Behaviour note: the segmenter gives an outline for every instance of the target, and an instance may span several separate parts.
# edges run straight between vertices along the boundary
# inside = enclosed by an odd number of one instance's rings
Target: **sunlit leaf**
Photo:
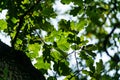
[[[49,69],[50,68],[50,64],[46,62],[45,63],[42,57],[40,57],[36,59],[37,63],[35,64],[36,68],[41,69]],[[41,66],[41,64],[42,64],[42,65]]]
[[[59,48],[65,51],[69,49],[69,43],[66,42],[66,39],[63,39],[59,41],[58,44],[57,44]]]
[[[51,55],[54,59],[56,61],[61,60],[62,56],[62,54],[58,53],[60,52],[54,51],[51,53]]]
[[[0,30],[3,30],[7,28],[7,22],[6,21],[1,19],[0,22]]]
[[[65,76],[67,77],[63,80],[78,80],[78,77],[71,74],[72,75]]]
[[[87,24],[86,20],[81,20],[81,21],[77,23],[73,22],[71,22],[71,28],[72,30],[76,30],[80,31],[80,30],[84,29],[85,25]]]
[[[29,2],[29,0],[25,0],[21,2],[24,4],[28,4]]]
[[[28,53],[28,55],[30,58],[34,58],[38,56],[38,53],[40,49],[40,45],[36,43],[34,44],[29,44],[28,47],[30,53]]]
[[[18,39],[16,43],[18,44],[22,44],[22,40]]]
[[[66,58],[67,54],[66,52],[58,48],[54,48],[59,52],[60,52],[61,55],[65,58]]]
[[[14,23],[17,23],[19,21],[14,17],[10,20]]]

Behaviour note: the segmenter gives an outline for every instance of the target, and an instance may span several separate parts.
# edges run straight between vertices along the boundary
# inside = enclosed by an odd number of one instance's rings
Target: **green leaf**
[[[88,4],[92,2],[92,0],[86,0],[87,5]]]
[[[42,6],[45,8],[42,8],[42,15],[45,17],[50,18],[48,17],[53,17],[53,19],[56,15],[56,14],[53,9],[52,6],[48,5],[44,5],[46,6]],[[48,14],[49,11],[49,16]]]
[[[72,10],[71,10],[70,14],[74,16],[76,16],[79,12],[81,9],[81,7],[76,7]]]
[[[53,66],[55,71],[57,71],[59,75],[63,75],[66,76],[70,74],[71,69],[69,68],[69,64],[66,60],[62,60],[62,61],[55,62]]]
[[[89,76],[92,76],[94,74],[91,72],[86,70],[82,70],[82,74],[83,73]]]
[[[65,4],[69,4],[72,0],[61,0],[61,3]]]
[[[96,53],[95,53],[91,50],[85,50],[87,53],[88,54],[92,56],[94,59],[96,57]]]
[[[88,55],[86,55],[86,52],[82,50],[79,54],[80,56],[80,58],[87,60],[88,59]]]
[[[83,27],[85,27],[87,23],[86,20],[82,19],[79,23],[78,21],[77,23],[72,21],[70,25],[71,25],[71,30],[75,30],[80,31],[83,29],[85,28]]]
[[[39,12],[35,11],[33,12],[33,16],[39,16]]]
[[[29,0],[25,0],[21,2],[24,4],[29,4]]]
[[[18,44],[22,44],[22,40],[19,39],[18,38],[16,43]]]
[[[59,53],[60,51],[60,55],[61,54],[63,58],[66,58],[68,54],[64,51],[59,48],[55,48]]]
[[[17,20],[14,16],[11,20],[14,24],[18,22],[20,20]]]
[[[87,57],[89,58],[86,60],[86,63],[88,67],[93,66],[94,61],[91,57]]]
[[[30,44],[28,45],[28,49],[29,51],[28,56],[32,59],[38,56],[38,53],[40,49],[40,45],[37,43],[33,43],[35,44]]]
[[[40,57],[36,58],[37,63],[34,64],[36,68],[41,69],[49,69],[50,68],[50,64],[46,62],[44,62],[43,57]]]
[[[6,21],[1,19],[0,22],[0,30],[4,30],[7,29],[7,22]]]
[[[60,69],[61,75],[65,75],[65,76],[69,74],[70,74],[70,69],[68,65],[68,62],[61,62],[60,65]]]
[[[97,80],[99,77],[97,79],[93,77],[91,77],[91,80]]]
[[[102,80],[114,80],[108,75],[103,75],[102,78]]]
[[[79,0],[73,0],[73,1],[75,5],[79,5],[79,6],[83,7],[83,2],[85,1]]]
[[[59,48],[65,51],[69,50],[69,44],[66,40],[66,38],[63,38],[57,42],[57,44],[58,48]]]
[[[46,22],[43,22],[41,27],[44,31],[49,32],[51,32],[51,29],[53,32],[54,29],[53,24],[52,26],[49,22],[45,21]]]
[[[57,80],[55,77],[51,76],[46,79],[48,80]]]
[[[51,60],[51,54],[50,56],[51,50],[51,45],[45,44],[43,46],[43,56],[45,63],[47,61],[49,64]]]
[[[95,67],[93,66],[94,62],[94,60],[90,57],[88,57],[87,61],[86,59],[86,64],[90,69],[93,73],[95,71]]]
[[[79,78],[73,74],[69,75],[67,75],[64,80],[78,80]]]
[[[96,63],[96,73],[99,74],[103,71],[104,67],[102,59],[100,59],[100,61]]]
[[[57,61],[62,59],[62,55],[57,51],[53,51],[51,54],[51,55],[54,59],[56,61],[57,63]]]
[[[58,25],[59,29],[62,29],[60,30],[64,31],[68,32],[70,29],[70,19],[69,21],[62,19],[63,20],[59,21]]]
[[[74,50],[79,50],[80,48],[80,46],[78,45],[71,45],[71,48]]]
[[[87,51],[88,50],[93,50],[91,51],[96,50],[97,50],[97,46],[94,45],[94,44],[90,44],[86,46]]]

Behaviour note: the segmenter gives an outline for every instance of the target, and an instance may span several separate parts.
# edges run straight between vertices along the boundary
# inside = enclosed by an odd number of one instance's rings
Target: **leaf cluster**
[[[110,80],[114,78],[116,80],[118,80],[120,74],[118,72],[120,67],[119,62],[120,61],[119,56],[119,51],[120,53],[119,46],[120,41],[119,28],[119,17],[116,17],[119,15],[120,7],[120,1],[118,0],[113,0],[105,2],[104,0],[61,0],[62,5],[63,4],[68,5],[72,3],[75,6],[72,6],[70,10],[66,13],[65,14],[76,17],[77,21],[61,19],[58,23],[58,27],[57,31],[53,24],[50,23],[51,18],[55,19],[60,15],[56,13],[53,7],[54,4],[56,0],[11,0],[1,0],[0,3],[0,11],[6,9],[8,10],[6,18],[6,20],[0,20],[0,31],[2,31],[8,34],[11,38],[11,44],[14,49],[20,50],[24,51],[27,55],[27,56],[31,58],[31,62],[34,58],[36,60],[35,67],[43,71],[44,74],[48,75],[48,80],[56,80],[58,77],[63,76],[65,77],[65,80],[86,80],[90,77],[91,80],[97,80],[95,79],[105,80],[109,78]],[[106,63],[103,59],[100,59],[97,63],[96,59],[98,55],[102,55],[99,57],[101,58],[105,55],[110,58]],[[112,71],[113,70],[117,71],[116,72],[113,76],[110,76],[110,71]],[[53,71],[53,75],[49,74],[48,71],[49,70]],[[111,54],[116,48],[117,50],[114,54],[114,56]],[[106,64],[109,64],[109,69],[105,69],[107,68]],[[75,61],[71,63],[71,59]],[[45,36],[43,33],[44,31],[46,34]],[[72,63],[74,66],[70,67]],[[115,30],[119,30],[116,33]],[[84,30],[83,34],[81,32]],[[74,56],[74,59],[71,58]]]

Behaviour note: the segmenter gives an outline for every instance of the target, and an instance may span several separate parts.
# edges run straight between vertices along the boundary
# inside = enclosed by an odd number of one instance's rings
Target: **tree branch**
[[[119,27],[119,23],[116,23],[111,31],[105,38],[104,43],[103,41],[104,46],[103,47],[107,55],[113,60],[115,60],[109,53],[107,50],[107,44],[109,40],[109,39],[114,32],[117,27],[118,25]],[[117,9],[116,2],[117,4],[117,0],[114,0],[114,4],[113,2],[114,8],[110,10],[112,10],[112,11]]]
[[[107,55],[113,60],[115,59],[109,54],[109,53],[107,49],[107,44],[109,40],[109,39],[114,32],[118,25],[119,24],[115,24],[113,28],[110,33],[106,36],[104,41],[103,44],[104,45],[103,48]]]
[[[33,10],[36,5],[40,3],[39,2],[42,0],[37,0],[35,4],[28,9],[24,14],[19,17],[19,24],[16,30],[16,33],[14,38],[13,39],[11,45],[12,43],[12,48],[14,49],[15,48],[14,44],[15,44],[18,36],[23,24],[24,18],[27,14],[31,12],[31,10]]]

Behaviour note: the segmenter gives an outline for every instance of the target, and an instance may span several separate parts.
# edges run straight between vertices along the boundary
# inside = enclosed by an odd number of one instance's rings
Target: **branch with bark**
[[[13,39],[11,44],[13,49],[16,47],[14,46],[16,42],[18,36],[23,25],[24,17],[30,13],[35,7],[35,6],[39,4],[41,0],[37,0],[35,4],[30,7],[24,14],[19,17],[19,23],[17,24],[19,24],[16,30],[16,33],[14,38]]]
[[[117,26],[119,26],[119,23],[116,23],[110,33],[106,36],[104,41],[103,44],[104,45],[103,48],[107,55],[114,61],[116,61],[116,59],[110,55],[109,51],[107,49],[107,45],[109,41],[110,36],[111,37],[115,30],[116,30]]]

